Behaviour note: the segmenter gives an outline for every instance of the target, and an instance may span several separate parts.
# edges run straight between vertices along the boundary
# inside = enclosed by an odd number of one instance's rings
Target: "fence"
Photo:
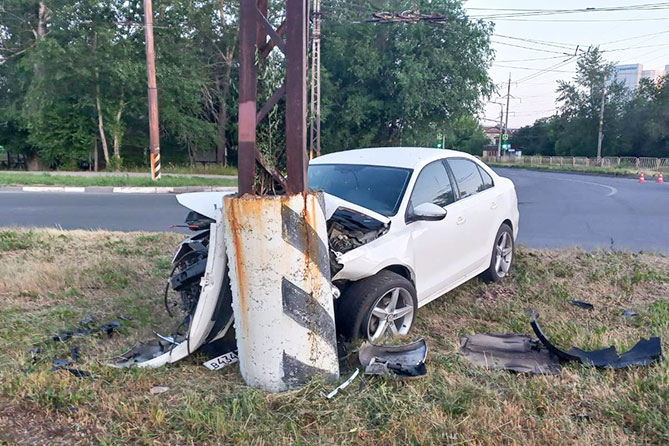
[[[578,157],[540,156],[507,156],[499,157],[495,155],[483,154],[482,161],[490,162],[535,166],[542,165],[573,167],[612,168],[622,168],[631,169],[639,171],[646,171],[669,172],[669,158],[631,157],[604,157],[599,160],[596,158]]]

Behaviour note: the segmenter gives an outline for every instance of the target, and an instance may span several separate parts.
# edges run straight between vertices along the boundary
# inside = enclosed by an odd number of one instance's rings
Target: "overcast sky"
[[[495,25],[492,45],[496,53],[496,59],[490,71],[493,81],[500,86],[500,95],[506,95],[506,85],[511,72],[511,95],[516,98],[510,101],[509,128],[532,124],[538,118],[552,115],[555,109],[555,88],[559,79],[570,80],[574,77],[575,57],[563,64],[576,50],[577,45],[584,49],[591,45],[599,45],[608,60],[622,64],[642,63],[645,70],[652,69],[662,70],[669,62],[669,3],[649,0],[608,1],[594,0],[563,0],[559,2],[543,0],[467,0],[463,3],[471,17],[480,17],[504,14],[508,17],[491,18]],[[597,11],[576,13],[509,17],[508,15],[528,14],[522,11],[509,11],[510,9],[531,10],[570,10],[590,8],[626,7],[621,11]],[[500,105],[487,104],[484,118],[499,120]],[[642,5],[653,5],[654,10],[642,10]],[[501,102],[506,100],[492,97],[492,101]],[[490,121],[482,121],[487,125],[495,125]],[[552,71],[541,71],[553,66]]]

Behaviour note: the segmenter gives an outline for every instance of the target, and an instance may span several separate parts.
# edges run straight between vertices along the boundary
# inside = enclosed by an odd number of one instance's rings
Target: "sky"
[[[471,17],[484,17],[496,23],[491,44],[497,55],[489,73],[493,81],[499,88],[499,94],[492,97],[490,101],[506,104],[507,82],[511,74],[511,95],[508,122],[509,129],[533,124],[536,119],[552,115],[555,111],[555,91],[558,80],[572,80],[575,74],[576,58],[570,58],[576,51],[577,45],[584,49],[591,45],[599,45],[608,61],[620,64],[643,64],[645,70],[663,70],[669,63],[669,2],[646,0],[599,0],[563,0],[559,2],[543,0],[465,0],[464,5]],[[629,7],[622,11],[599,11],[516,17],[507,16],[524,13],[508,9],[541,10],[567,10],[610,7]],[[500,118],[500,105],[488,103],[481,116],[483,125],[494,125]],[[640,10],[641,5],[652,5],[655,10]]]

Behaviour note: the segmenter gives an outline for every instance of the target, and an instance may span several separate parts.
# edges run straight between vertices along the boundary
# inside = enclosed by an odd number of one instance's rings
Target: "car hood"
[[[223,196],[232,194],[234,192],[197,192],[193,193],[178,194],[175,199],[183,206],[200,214],[215,220],[219,219],[222,206]],[[339,209],[345,209],[376,220],[385,226],[391,222],[389,218],[371,210],[335,196],[324,192],[325,212],[326,220],[330,220],[335,212]]]
[[[324,192],[325,208],[325,214],[326,220],[329,220],[336,211],[341,208],[353,211],[355,212],[374,219],[385,225],[389,224],[390,220],[389,218],[371,210],[335,196]]]

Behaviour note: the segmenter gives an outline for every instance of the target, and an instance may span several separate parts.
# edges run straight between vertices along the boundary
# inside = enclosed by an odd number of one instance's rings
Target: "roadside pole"
[[[224,197],[225,246],[227,252],[240,370],[246,384],[271,392],[279,392],[302,387],[317,375],[329,380],[338,380],[339,373],[327,233],[323,194],[309,190],[307,182],[307,55],[309,0],[285,0],[286,20],[277,28],[267,20],[267,0],[240,0],[240,29],[239,146],[238,195]],[[285,95],[286,177],[275,167],[277,160],[267,160],[256,145],[256,128]],[[258,107],[256,54],[262,61],[276,46],[285,56],[286,74],[284,83],[262,107]],[[262,179],[268,177],[273,184],[266,188]]]
[[[606,84],[604,84],[603,88],[601,105],[600,112],[599,129],[598,136],[597,159],[597,163],[601,165],[602,151],[603,136],[604,120],[604,114],[606,94]]]
[[[153,19],[152,0],[143,0],[144,8],[145,40],[148,92],[149,127],[150,139],[150,153],[151,173],[153,181],[158,181],[161,177],[161,169],[159,135],[159,122],[158,101],[156,75],[153,24]]]

